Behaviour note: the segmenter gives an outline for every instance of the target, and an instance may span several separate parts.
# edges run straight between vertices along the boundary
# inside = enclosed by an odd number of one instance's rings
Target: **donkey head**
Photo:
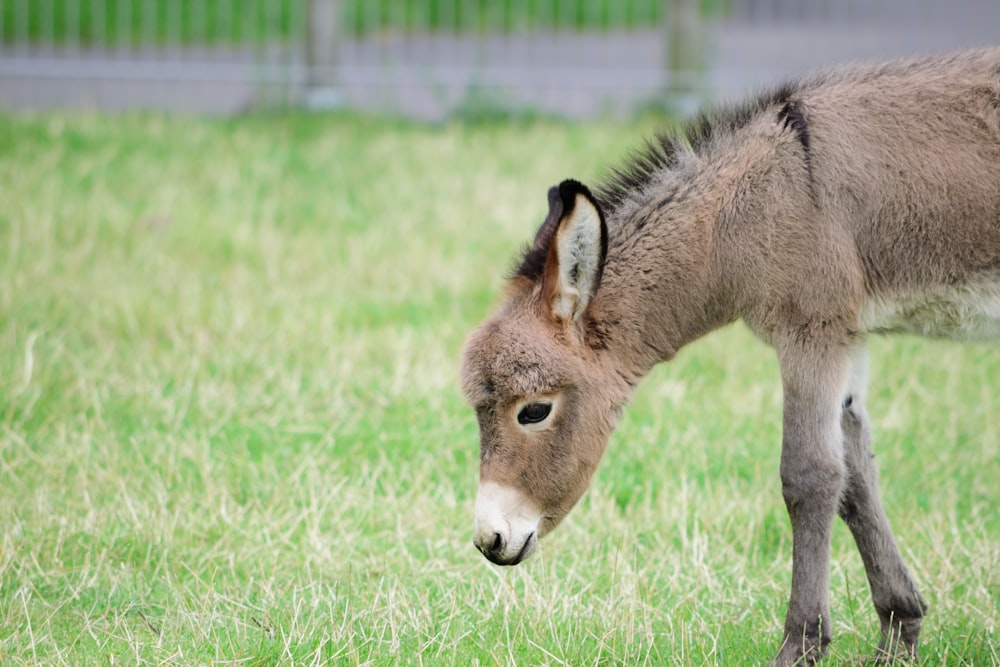
[[[475,505],[474,544],[495,564],[514,565],[533,553],[539,538],[556,526],[582,496],[603,453],[626,396],[622,383],[595,339],[591,317],[607,251],[607,228],[599,205],[586,187],[575,181],[566,181],[549,191],[549,213],[510,284],[500,310],[472,333],[465,347],[462,372],[463,391],[477,414],[480,434],[480,484]]]

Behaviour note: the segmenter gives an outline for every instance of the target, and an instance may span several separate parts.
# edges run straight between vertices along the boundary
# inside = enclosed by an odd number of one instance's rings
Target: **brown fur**
[[[471,335],[464,353],[462,388],[478,413],[481,436],[481,480],[516,489],[543,513],[538,536],[554,528],[583,494],[631,390],[655,364],[668,360],[684,345],[738,318],[777,351],[785,391],[781,478],[793,532],[793,577],[779,664],[818,660],[831,637],[828,595],[830,532],[838,512],[854,535],[868,575],[873,601],[882,621],[882,656],[915,655],[921,619],[927,609],[902,561],[880,503],[865,410],[865,339],[869,333],[903,331],[958,338],[1000,336],[1000,48],[944,56],[841,68],[780,89],[738,109],[698,120],[680,137],[660,138],[594,194],[572,181],[550,195],[550,215],[510,285],[500,310]],[[537,398],[553,408],[551,417],[531,430],[519,423],[517,409]],[[577,275],[597,257],[599,244],[606,246],[591,292],[580,293]],[[489,534],[476,543],[491,557],[490,546]],[[591,207],[603,215],[598,229]]]

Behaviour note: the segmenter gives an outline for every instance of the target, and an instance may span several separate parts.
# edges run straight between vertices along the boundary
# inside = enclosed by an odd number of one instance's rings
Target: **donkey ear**
[[[550,219],[558,216],[545,264],[542,292],[556,319],[575,320],[582,316],[599,286],[607,253],[607,227],[600,207],[591,193],[585,186],[575,180],[565,180],[550,195]],[[553,216],[557,206],[561,210]]]

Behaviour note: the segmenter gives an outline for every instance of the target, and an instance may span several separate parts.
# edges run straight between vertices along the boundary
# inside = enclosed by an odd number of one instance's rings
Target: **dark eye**
[[[523,425],[536,424],[542,422],[549,416],[552,407],[551,403],[535,402],[526,405],[520,410],[517,417],[519,424]]]

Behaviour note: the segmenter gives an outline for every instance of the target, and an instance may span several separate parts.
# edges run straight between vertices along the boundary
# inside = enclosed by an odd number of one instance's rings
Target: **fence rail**
[[[263,104],[335,104],[436,117],[461,108],[483,106],[530,107],[573,117],[664,101],[683,106],[714,97],[728,97],[784,76],[839,60],[913,54],[995,43],[1000,35],[1000,3],[992,0],[756,0],[179,0],[0,0],[0,106],[15,108],[55,106],[144,107],[229,112]]]

